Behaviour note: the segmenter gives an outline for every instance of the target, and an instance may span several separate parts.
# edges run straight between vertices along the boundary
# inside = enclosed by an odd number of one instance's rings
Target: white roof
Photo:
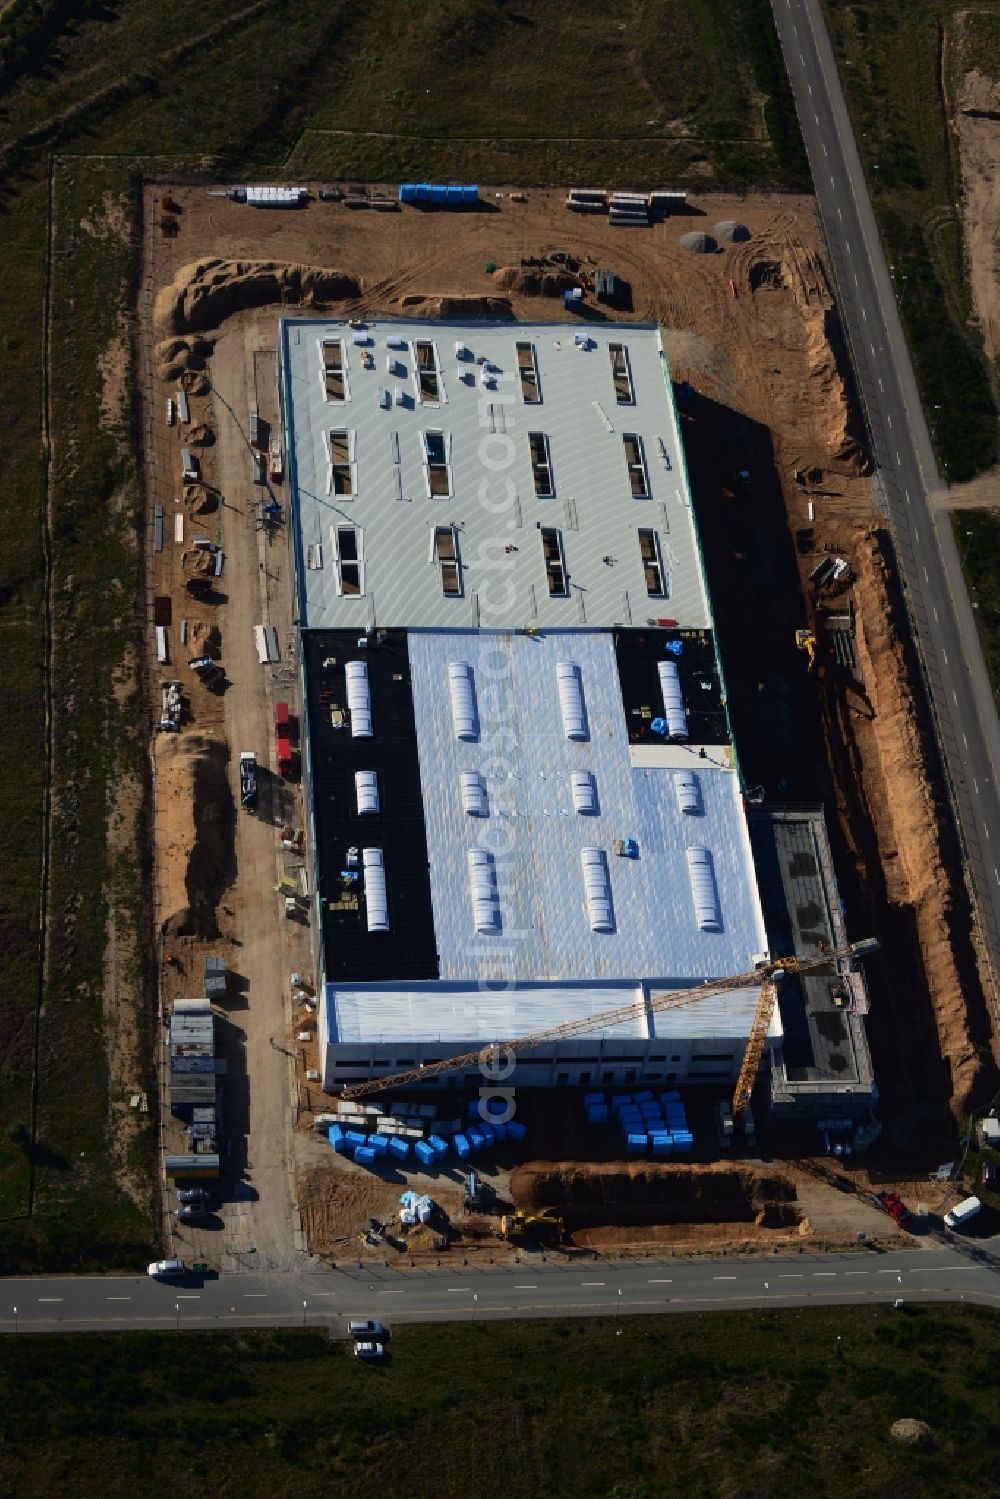
[[[514,1039],[587,1015],[594,1016],[635,1002],[668,986],[656,981],[648,985],[603,984],[553,985],[523,982],[509,990],[483,990],[474,983],[399,983],[337,987],[328,984],[325,1012],[329,1043],[351,1045],[440,1042],[458,1049],[484,1042]],[[746,1038],[759,995],[756,989],[742,989],[699,999],[695,1003],[653,1013],[652,1035],[658,1039]],[[560,1055],[571,1057],[575,1045],[597,1037],[644,1041],[650,1037],[649,1011],[613,1028],[596,1026],[560,1044]],[[770,1034],[781,1034],[776,1008]]]
[[[587,323],[588,347],[574,344],[574,325],[395,321],[369,325],[365,349],[353,345],[354,331],[339,321],[287,319],[281,323],[302,626],[307,628],[525,626],[564,628],[645,624],[648,618],[670,617],[694,628],[711,623],[666,355],[656,326]],[[343,526],[359,528],[363,594],[339,594],[333,530]],[[454,526],[460,565],[460,593],[446,597],[431,538],[434,526]],[[549,595],[539,525],[559,529],[568,587],[566,598]],[[450,494],[429,496],[422,434],[439,431],[444,439]],[[667,595],[649,596],[637,533],[640,527],[655,531]],[[415,342],[431,343],[438,370],[439,404],[420,403]],[[555,495],[536,496],[529,446],[529,432],[546,437]],[[323,367],[323,342],[340,340],[346,400],[328,402]],[[626,433],[641,437],[650,497],[633,497],[623,440]],[[625,345],[635,404],[617,405],[608,345]],[[517,366],[516,343],[533,345],[541,402],[526,405]],[[334,490],[329,433],[343,432],[351,495]],[[459,358],[456,343],[471,350],[472,358]],[[399,393],[383,406],[384,391]]]
[[[497,977],[522,981],[638,980],[664,974],[666,987],[749,971],[766,942],[742,800],[734,771],[689,754],[685,765],[698,776],[702,811],[694,816],[681,811],[671,769],[633,767],[611,634],[579,630],[568,636],[558,633],[454,636],[440,631],[409,634],[408,643],[437,949],[442,980]],[[496,936],[475,934],[466,850],[483,846],[494,853],[502,924]],[[614,930],[593,932],[587,915],[581,860],[584,847],[604,848],[611,885]],[[448,664],[458,656],[472,665],[480,726],[479,739],[459,741],[454,732],[448,683]],[[721,918],[719,931],[701,931],[697,925],[686,851],[693,845],[710,849]],[[567,659],[579,666],[589,738],[568,740],[560,711],[556,666]],[[488,817],[470,817],[463,807],[461,774],[478,770],[486,779]],[[595,776],[598,812],[583,816],[575,810],[571,774],[584,769]],[[635,839],[639,858],[617,857],[613,851],[617,839]]]

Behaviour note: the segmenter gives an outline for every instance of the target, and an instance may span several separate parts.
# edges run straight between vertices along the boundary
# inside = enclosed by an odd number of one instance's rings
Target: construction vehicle
[[[257,796],[257,764],[254,752],[240,752],[240,788],[241,804],[245,807],[250,808],[256,804]]]
[[[559,1243],[565,1236],[565,1222],[562,1217],[545,1214],[527,1214],[521,1211],[516,1211],[512,1214],[501,1217],[501,1234],[504,1239],[526,1238],[551,1243]]]
[[[910,1210],[896,1192],[885,1191],[877,1194],[876,1200],[883,1209],[898,1225],[902,1226],[907,1223],[911,1216]]]
[[[570,1021],[484,1048],[496,1057],[506,1057],[550,1043],[640,1020],[644,1025],[648,1013],[688,1005],[725,992],[760,986],[760,992],[733,1097],[732,1110],[735,1125],[744,1130],[749,1109],[750,1100],[777,1001],[778,985],[785,975],[802,974],[853,960],[878,950],[878,940],[869,937],[806,959],[792,957],[764,960],[752,971],[680,990],[658,993],[604,1012],[580,1016]],[[438,1076],[479,1069],[485,1059],[483,1046],[473,1051],[416,1066],[405,1071],[363,1080],[343,1087],[338,1096],[346,1101],[391,1089],[403,1089]]]
[[[815,665],[816,649],[816,638],[813,632],[807,629],[797,629],[795,635],[795,643],[798,649],[803,650],[807,653],[808,661],[808,670],[812,671]]]

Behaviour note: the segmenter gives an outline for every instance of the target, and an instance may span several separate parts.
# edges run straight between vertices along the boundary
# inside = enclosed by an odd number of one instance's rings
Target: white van
[[[944,1216],[944,1222],[947,1227],[954,1228],[962,1226],[980,1212],[982,1204],[978,1197],[971,1196],[958,1204]]]

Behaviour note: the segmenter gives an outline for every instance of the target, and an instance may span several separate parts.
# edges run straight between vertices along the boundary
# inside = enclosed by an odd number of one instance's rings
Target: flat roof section
[[[325,1011],[329,1043],[341,1045],[443,1044],[443,1057],[467,1043],[469,1049],[485,1039],[496,1041],[517,1039],[579,1017],[594,1016],[647,999],[666,985],[655,982],[646,985],[600,982],[571,985],[519,982],[515,988],[491,991],[470,983],[444,982],[430,984],[328,985]],[[559,1044],[560,1056],[569,1060],[595,1038],[625,1041],[746,1038],[759,997],[757,989],[743,989],[702,998],[687,1005],[652,1013],[645,1007],[624,1023],[613,1027],[597,1025]],[[776,1015],[769,1035],[780,1035],[780,1023]],[[550,1041],[538,1050],[550,1053],[555,1043]]]
[[[302,635],[310,741],[311,787],[320,869],[320,896],[326,976],[331,979],[378,980],[436,978],[438,971],[413,711],[405,637],[389,632],[362,649],[354,632],[309,632]],[[382,849],[389,931],[369,931],[362,856],[365,848]],[[345,667],[362,661],[366,668],[372,737],[356,737],[352,732]],[[374,771],[379,812],[360,813],[357,774]]]
[[[334,320],[285,319],[280,326],[301,622],[304,629],[379,626],[416,628],[637,626],[662,615],[696,628],[711,624],[669,371],[658,328],[650,325],[379,321],[358,329]]]
[[[731,737],[723,696],[714,636],[711,630],[649,629],[614,632],[614,639],[617,667],[630,745],[650,749],[663,748],[667,742],[663,734],[655,732],[652,724],[665,718],[663,687],[658,672],[661,663],[673,664],[683,701],[687,735],[682,748],[674,757],[694,770],[708,757],[698,755],[701,748],[729,749]],[[729,756],[714,755],[709,763],[731,763]]]
[[[792,955],[809,959],[817,957],[820,943],[827,949],[847,943],[822,808],[802,807],[755,811],[748,820],[763,909],[772,952],[777,956]],[[784,1040],[782,1049],[785,1075],[789,1083],[871,1084],[871,1064],[860,1015],[851,1012],[853,990],[832,965],[809,974],[784,978],[778,990]]]
[[[749,971],[766,943],[738,778],[732,771],[693,763],[698,792],[696,813],[682,811],[676,771],[633,767],[613,637],[609,632],[466,633],[420,631],[407,636],[436,937],[441,979],[614,980],[669,974],[668,986]],[[492,856],[500,918],[492,933],[476,932],[467,852],[485,848]],[[715,930],[699,927],[687,854],[693,848],[707,848],[719,919]],[[585,884],[583,852],[598,848],[610,890],[611,930],[595,929]],[[458,737],[449,668],[458,661],[470,665],[477,723],[475,737]],[[473,772],[484,779],[487,816],[469,814],[462,793],[462,776]],[[572,778],[585,772],[592,778],[582,798]],[[587,806],[592,790],[597,810],[578,810],[578,798]],[[634,857],[619,855],[632,840]]]

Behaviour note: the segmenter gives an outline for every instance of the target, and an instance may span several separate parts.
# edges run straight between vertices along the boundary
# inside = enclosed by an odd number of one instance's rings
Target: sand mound
[[[881,819],[880,844],[897,855],[886,869],[893,904],[905,908],[919,945],[941,1054],[949,1069],[954,1112],[961,1116],[994,1085],[987,1022],[973,1016],[971,1008],[977,1000],[975,975],[960,973],[958,952],[968,933],[968,913],[963,911],[956,884],[961,871],[945,855],[942,839],[948,813],[934,790],[938,777],[931,770],[919,726],[920,715],[911,682],[903,639],[905,624],[887,586],[893,570],[882,554],[880,538],[874,537],[856,552],[858,610],[856,636],[858,656],[875,715],[872,726],[888,821]]]
[[[228,749],[222,744],[199,735],[159,735],[155,742],[157,818],[160,842],[160,892],[164,934],[177,936],[192,935],[209,940],[219,935],[215,912],[225,890],[235,879],[234,845],[235,809],[227,778]]]
[[[186,579],[214,576],[215,572],[214,554],[199,548],[192,548],[184,551],[181,557],[181,562],[183,574]]]
[[[848,397],[847,383],[843,370],[847,368],[846,353],[843,348],[840,324],[835,310],[831,307],[815,312],[811,308],[806,316],[807,338],[806,349],[810,381],[815,382],[826,421],[824,436],[833,462],[847,466],[860,473],[867,471],[868,461],[861,446],[860,425]]]
[[[215,441],[214,429],[204,424],[197,424],[188,428],[186,436],[188,445],[205,447],[213,445]]]
[[[713,226],[714,233],[721,239],[733,244],[749,241],[751,237],[749,228],[742,221],[732,220],[723,220]]]
[[[207,395],[211,389],[211,384],[208,376],[188,368],[179,375],[178,382],[183,389],[191,396],[200,396]]]
[[[200,515],[211,513],[218,509],[219,497],[217,493],[203,484],[190,484],[185,487],[181,499],[184,506],[190,513]]]
[[[200,655],[210,655],[214,658],[218,657],[221,647],[221,632],[218,626],[213,624],[194,623],[190,631],[190,641],[192,648],[191,656]]]
[[[174,333],[216,327],[228,316],[242,309],[271,304],[317,306],[359,296],[360,282],[345,272],[301,265],[267,261],[234,261],[211,259],[192,263],[180,269],[172,282],[157,294],[153,315],[159,326]]]
[[[162,380],[178,380],[190,391],[190,385],[185,384],[185,377],[189,377],[192,383],[197,380],[205,380],[206,388],[209,384],[202,373],[213,348],[212,342],[196,336],[187,338],[169,338],[161,340],[156,347],[156,376]]]
[[[566,290],[575,287],[578,283],[576,278],[567,272],[557,271],[541,271],[512,267],[498,268],[495,279],[500,286],[519,295],[530,296],[558,297]]]
[[[783,1176],[721,1166],[696,1168],[646,1162],[594,1164],[538,1162],[515,1168],[510,1177],[510,1187],[517,1207],[527,1211],[555,1210],[565,1216],[569,1230],[595,1224],[645,1224],[675,1222],[745,1222],[798,1221],[795,1186]]]
[[[514,319],[513,306],[508,299],[499,297],[447,296],[433,297],[411,294],[398,299],[397,306],[399,311],[410,316],[431,318],[502,319]]]
[[[706,254],[715,252],[718,248],[717,242],[712,236],[701,231],[692,231],[679,237],[679,243],[681,247],[693,253]]]

